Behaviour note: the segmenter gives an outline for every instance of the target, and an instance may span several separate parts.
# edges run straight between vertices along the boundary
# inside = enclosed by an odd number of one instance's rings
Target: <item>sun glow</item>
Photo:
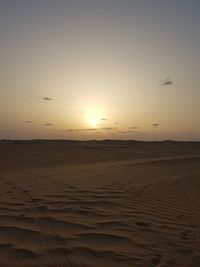
[[[105,116],[105,112],[101,109],[98,107],[90,107],[92,106],[85,108],[85,119],[88,126],[92,128],[97,128],[102,122],[102,118],[106,117]]]
[[[96,128],[99,121],[97,117],[95,116],[91,116],[93,117],[89,117],[88,120],[89,126],[92,127]]]

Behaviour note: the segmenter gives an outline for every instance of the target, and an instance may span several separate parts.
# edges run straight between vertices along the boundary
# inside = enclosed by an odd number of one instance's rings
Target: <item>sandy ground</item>
[[[64,267],[152,267],[200,267],[200,143],[155,142],[155,143],[110,141],[98,142],[38,141],[27,142],[10,141],[0,141],[0,267],[31,267],[35,266]]]

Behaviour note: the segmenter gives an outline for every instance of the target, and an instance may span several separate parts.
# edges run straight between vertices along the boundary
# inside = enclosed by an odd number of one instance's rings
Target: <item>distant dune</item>
[[[0,267],[34,267],[39,266],[62,267],[131,267],[200,267],[200,142],[177,142],[168,140],[160,142],[148,142],[111,140],[97,141],[46,140],[20,141],[1,140],[0,146]]]

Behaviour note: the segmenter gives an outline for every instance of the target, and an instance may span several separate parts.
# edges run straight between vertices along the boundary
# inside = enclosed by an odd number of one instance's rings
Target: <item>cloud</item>
[[[159,123],[156,123],[152,124],[153,127],[156,128],[161,124]]]
[[[135,126],[134,127],[130,127],[130,129],[139,129],[139,127]]]
[[[80,128],[75,129],[71,128],[72,129],[64,129],[60,131],[71,132],[79,132],[90,131],[94,131],[98,129],[94,128],[90,128],[84,129],[85,128],[80,129]]]
[[[162,86],[169,86],[173,84],[173,82],[168,78],[163,81],[161,83]]]
[[[120,123],[116,122],[113,124],[117,125]]]
[[[108,119],[106,118],[101,118],[102,121],[106,121]]]
[[[112,127],[104,127],[100,129],[104,130],[111,130],[115,128]]]
[[[45,126],[52,126],[54,125],[50,123],[46,123]]]
[[[70,132],[75,131],[75,129],[61,129],[61,131]]]
[[[43,100],[47,101],[51,101],[52,99],[48,97],[43,97]]]
[[[120,130],[115,133],[118,135],[124,135],[132,137],[131,136],[137,137],[141,137],[139,138],[147,136],[148,134],[145,132],[134,130],[129,130],[125,131],[127,130],[122,131],[124,130]]]
[[[106,131],[113,130],[116,128],[110,127],[104,127],[102,128],[89,128],[83,129],[85,128],[79,129],[81,128],[73,129],[74,128],[68,129],[63,129],[60,131],[71,132],[85,132],[89,131],[87,132],[92,131],[104,130]]]
[[[139,134],[147,134],[144,132],[135,130],[131,130],[129,131],[128,132],[128,133]]]
[[[29,124],[32,123],[34,122],[30,120],[29,120],[25,122]]]
[[[66,129],[62,131],[69,132],[79,132],[84,130],[82,129]]]

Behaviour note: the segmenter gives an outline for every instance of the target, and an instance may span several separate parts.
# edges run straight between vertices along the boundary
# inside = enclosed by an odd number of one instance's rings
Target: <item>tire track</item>
[[[35,221],[39,228],[39,230],[42,240],[42,245],[44,249],[48,254],[51,260],[51,262],[50,266],[53,267],[75,267],[74,263],[72,266],[72,261],[70,257],[70,256],[65,253],[62,253],[62,257],[58,257],[51,248],[49,244],[52,244],[52,237],[54,237],[56,241],[59,246],[66,247],[66,243],[64,239],[56,232],[45,209],[41,209],[41,205],[38,205],[38,201],[34,200],[33,199],[31,195],[25,190],[15,183],[4,177],[0,177],[2,182],[10,186],[11,189],[15,191],[24,203],[28,208],[33,216]],[[42,223],[41,218],[42,216],[47,218],[47,222],[43,221]],[[55,247],[55,240],[53,244]]]

